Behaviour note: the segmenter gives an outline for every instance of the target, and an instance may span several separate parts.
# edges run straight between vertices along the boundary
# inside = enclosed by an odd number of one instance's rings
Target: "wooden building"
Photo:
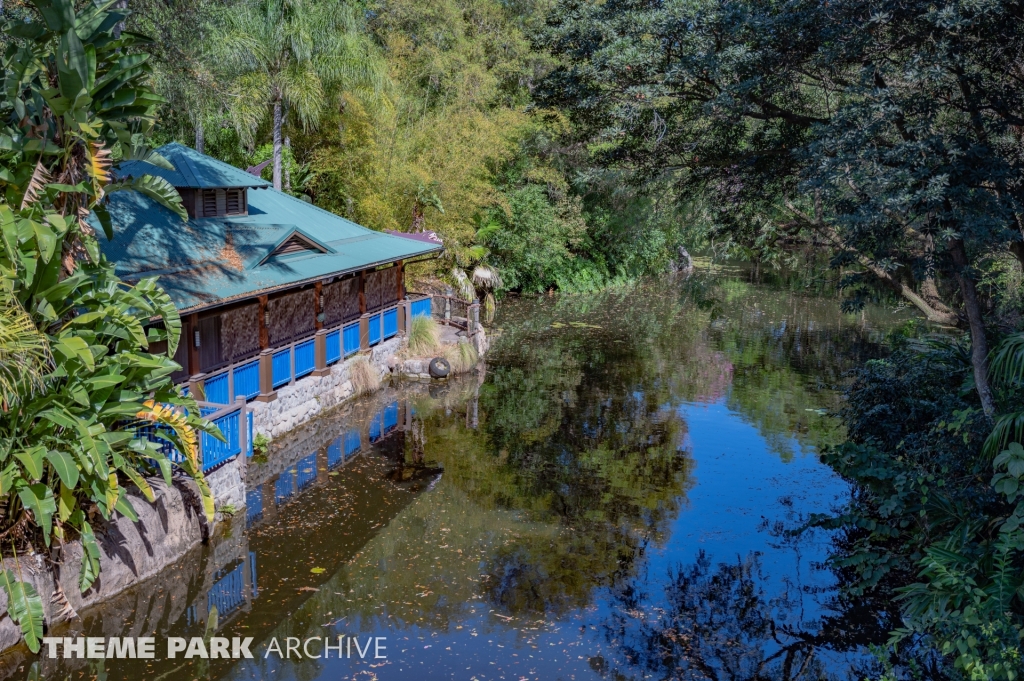
[[[189,381],[209,402],[232,403],[238,398],[271,400],[277,388],[308,375],[402,332],[414,313],[429,313],[429,298],[414,300],[406,296],[404,266],[412,260],[434,257],[443,249],[439,242],[416,235],[403,236],[370,230],[273,188],[264,180],[179,144],[169,144],[157,150],[175,166],[173,171],[136,161],[121,163],[118,176],[158,175],[168,180],[181,195],[190,218],[187,222],[143,195],[129,191],[108,197],[115,237],[102,245],[105,254],[126,282],[156,275],[183,318],[182,340],[175,358],[182,368],[174,377],[177,382]]]

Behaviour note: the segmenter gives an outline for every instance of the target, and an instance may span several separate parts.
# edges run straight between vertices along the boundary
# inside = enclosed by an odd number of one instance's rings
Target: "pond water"
[[[156,636],[161,659],[166,636],[252,636],[255,660],[40,660],[26,653],[5,658],[9,677],[132,679],[510,679],[858,679],[872,660],[865,646],[884,641],[887,625],[871,607],[837,597],[838,576],[822,564],[835,537],[821,531],[789,534],[813,513],[826,513],[847,498],[849,487],[817,459],[819,449],[843,437],[833,416],[844,371],[881,354],[881,340],[904,316],[876,308],[843,316],[836,301],[758,282],[749,271],[735,269],[685,280],[650,283],[594,295],[510,300],[498,312],[486,369],[442,385],[396,385],[317,421],[276,446],[266,461],[251,464],[247,511],[207,546],[160,576],[89,615],[67,635]],[[333,646],[341,634],[351,640],[341,659],[283,659],[267,649],[273,639],[329,637]]]

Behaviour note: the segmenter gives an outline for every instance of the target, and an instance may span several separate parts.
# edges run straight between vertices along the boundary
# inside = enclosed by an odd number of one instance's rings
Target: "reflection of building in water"
[[[275,448],[265,463],[249,463],[245,515],[218,529],[206,544],[151,579],[82,614],[82,623],[71,632],[62,628],[49,633],[56,636],[142,637],[201,636],[216,630],[218,636],[254,636],[254,650],[283,612],[294,612],[403,509],[437,479],[441,469],[406,460],[407,436],[413,425],[412,405],[394,391],[388,390],[319,422],[291,442]],[[233,662],[209,660],[209,673],[181,660],[104,660],[108,681],[148,678],[214,678]],[[26,650],[9,655],[0,669],[0,678],[17,678],[33,659],[41,678],[65,678],[89,670],[90,660],[29,658]],[[312,574],[311,566],[324,568]],[[216,627],[211,616],[216,607]]]
[[[314,431],[321,436],[315,439],[301,438],[291,446],[286,445],[275,451],[271,459],[264,464],[251,464],[246,474],[250,484],[247,492],[246,526],[250,527],[276,515],[277,508],[291,502],[302,492],[315,485],[324,484],[332,472],[346,465],[361,453],[374,449],[380,454],[388,455],[391,450],[404,450],[404,438],[390,443],[390,436],[397,432],[404,432],[412,427],[412,409],[405,400],[391,396],[390,400],[380,404],[367,416],[356,409],[354,416],[361,417],[362,425],[330,429],[323,424]],[[333,434],[331,439],[323,438],[323,433]],[[272,507],[266,506],[272,499]]]

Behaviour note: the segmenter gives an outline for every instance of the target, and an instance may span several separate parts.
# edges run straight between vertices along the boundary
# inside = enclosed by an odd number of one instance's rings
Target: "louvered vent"
[[[242,206],[242,191],[237,189],[233,190],[226,190],[226,215],[237,215],[243,213]]]
[[[277,254],[286,254],[304,251],[314,250],[308,242],[295,235],[293,235],[278,247],[276,251]]]
[[[217,215],[217,190],[204,190],[203,195],[203,215],[207,217],[212,217]]]

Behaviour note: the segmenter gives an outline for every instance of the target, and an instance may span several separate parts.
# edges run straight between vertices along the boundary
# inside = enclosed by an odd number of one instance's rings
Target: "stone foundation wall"
[[[247,462],[245,456],[237,456],[211,472],[204,475],[214,497],[217,510],[227,506],[231,506],[238,511],[246,506],[246,495],[245,472]]]

